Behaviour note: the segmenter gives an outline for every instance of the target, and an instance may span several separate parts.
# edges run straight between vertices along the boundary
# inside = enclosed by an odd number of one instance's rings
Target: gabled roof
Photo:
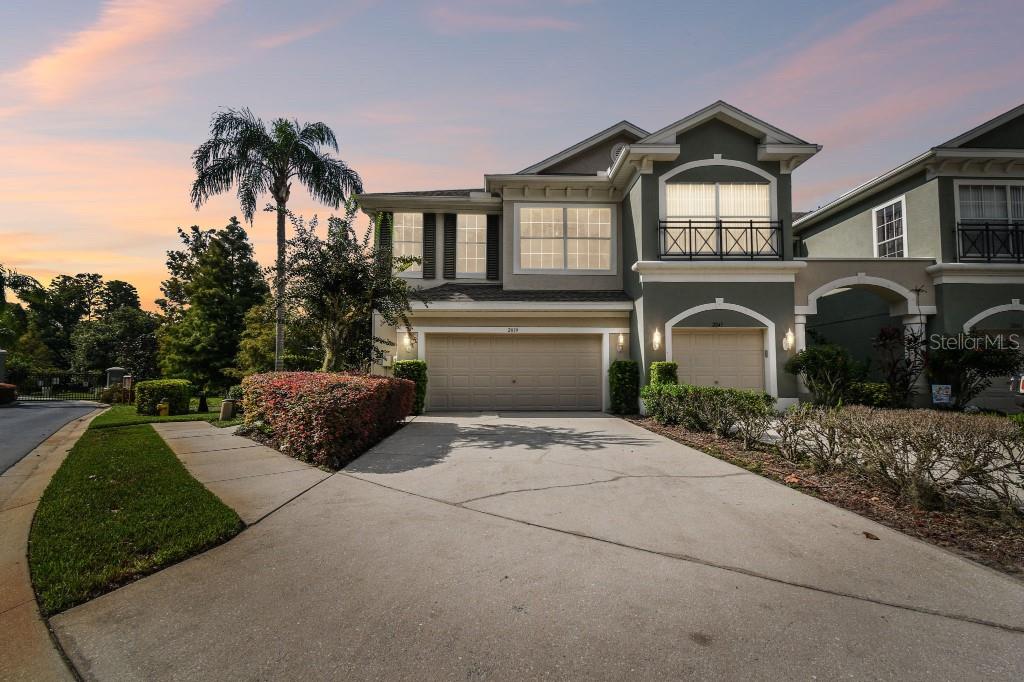
[[[763,143],[772,144],[785,144],[810,145],[806,141],[767,123],[719,99],[712,104],[669,125],[643,138],[640,142],[651,143],[674,144],[676,137],[679,133],[714,119],[722,120],[750,134],[760,138]]]
[[[472,193],[485,192],[484,188],[470,188],[468,189],[448,189],[432,190],[367,193],[361,194],[360,197],[391,197],[412,196],[435,197],[469,197]]]
[[[439,286],[420,290],[420,295],[429,302],[459,302],[463,303],[476,302],[514,301],[529,302],[590,302],[594,303],[631,302],[630,297],[621,290],[509,290],[500,285],[462,284],[447,283]]]
[[[944,148],[950,148],[969,147],[968,143],[972,141],[976,138],[1024,114],[1024,103],[1014,108],[989,120],[954,138],[938,146]]]
[[[638,140],[649,134],[646,131],[628,121],[623,120],[541,161],[518,172],[518,174],[536,174],[562,161],[620,134],[624,133],[631,136]]]

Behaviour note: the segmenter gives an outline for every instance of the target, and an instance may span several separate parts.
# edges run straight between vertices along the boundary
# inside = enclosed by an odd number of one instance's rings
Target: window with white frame
[[[905,197],[901,197],[891,202],[875,208],[872,212],[873,220],[873,231],[876,257],[883,258],[902,258],[907,256]]]
[[[523,206],[518,209],[517,237],[518,241],[518,269],[526,271],[581,272],[609,272],[613,270],[613,231],[611,207],[575,206]]]
[[[393,243],[392,248],[394,257],[409,256],[423,258],[423,213],[394,213],[393,218]],[[402,272],[417,275],[422,272],[422,264],[414,264]]]
[[[486,237],[487,219],[485,214],[457,214],[456,270],[457,277],[478,277],[486,273]]]
[[[662,250],[665,255],[680,254],[711,255],[716,254],[777,254],[777,231],[771,221],[771,202],[770,185],[766,183],[692,183],[680,182],[666,184],[666,216]]]

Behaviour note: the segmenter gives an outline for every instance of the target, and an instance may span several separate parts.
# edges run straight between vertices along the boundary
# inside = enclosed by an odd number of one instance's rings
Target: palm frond
[[[337,153],[339,147],[335,135],[329,126],[322,122],[306,123],[301,129],[299,135],[299,141],[308,146],[314,148],[320,146],[328,147]]]

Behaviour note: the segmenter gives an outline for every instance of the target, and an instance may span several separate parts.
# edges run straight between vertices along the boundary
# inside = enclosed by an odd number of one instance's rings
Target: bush
[[[862,405],[872,407],[888,407],[893,405],[895,401],[889,384],[880,382],[853,382],[847,390],[844,401],[849,404]]]
[[[243,397],[243,393],[241,384],[237,384],[232,386],[226,391],[225,398],[229,400],[241,401]]]
[[[659,384],[678,384],[677,369],[677,363],[668,361],[664,362],[652,362],[650,366],[650,384],[654,385]]]
[[[13,384],[0,383],[0,405],[4,405],[16,402],[18,394],[16,388]]]
[[[784,458],[795,463],[808,463],[819,473],[831,471],[850,464],[853,460],[850,450],[851,437],[845,415],[839,408],[801,404],[786,411],[779,420],[777,430],[779,438],[776,444],[779,452]]]
[[[291,456],[314,464],[340,468],[393,431],[402,420],[410,414],[414,403],[415,385],[412,381],[382,376],[303,372],[281,372],[251,375],[243,380],[246,425],[265,436],[274,447]]]
[[[1010,415],[1009,417],[1010,421],[1018,426],[1022,429],[1024,429],[1024,413],[1018,413],[1020,414]]]
[[[157,405],[165,400],[169,406],[169,415],[188,414],[192,388],[191,382],[183,379],[145,380],[136,384],[136,410],[138,414],[147,415],[157,415]]]
[[[744,447],[748,448],[763,437],[775,416],[775,398],[764,393],[727,388],[670,384],[652,384],[643,387],[642,394],[649,415],[661,424],[680,425],[695,431],[711,432],[719,436],[730,436],[734,430],[744,442]]]
[[[415,384],[415,398],[413,406],[413,414],[418,415],[422,414],[424,409],[427,385],[428,380],[427,375],[427,365],[425,361],[417,360],[408,360],[406,361],[395,361],[393,368],[394,377],[398,378],[412,380]]]
[[[616,360],[611,363],[609,369],[609,386],[611,410],[615,414],[636,414],[638,410],[639,384],[639,366],[637,362],[632,360]]]
[[[787,361],[784,369],[789,373],[802,376],[807,387],[817,404],[833,406],[841,404],[853,383],[863,380],[866,370],[863,365],[853,360],[845,349],[839,346],[824,344],[810,347],[796,354]]]
[[[98,401],[108,405],[120,403],[123,397],[124,390],[119,384],[114,386],[106,387],[99,391]]]

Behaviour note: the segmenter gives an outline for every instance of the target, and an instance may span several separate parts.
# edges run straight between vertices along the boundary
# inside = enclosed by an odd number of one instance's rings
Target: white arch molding
[[[771,220],[778,220],[777,193],[777,178],[770,173],[754,165],[742,161],[722,158],[716,154],[716,158],[696,160],[681,165],[662,175],[659,179],[659,216],[661,220],[666,219],[667,204],[666,195],[666,185],[668,180],[676,175],[698,167],[715,166],[727,166],[745,169],[767,180],[770,188],[770,200]]]
[[[879,277],[858,273],[857,275],[840,278],[829,282],[820,286],[807,295],[807,306],[795,306],[795,315],[812,315],[817,314],[817,302],[823,296],[838,288],[846,288],[858,286],[874,287],[887,290],[899,296],[903,300],[897,303],[890,303],[890,313],[895,316],[902,315],[933,315],[937,312],[935,306],[919,306],[917,300],[917,296],[915,292],[894,281]]]
[[[963,326],[963,331],[968,334],[973,327],[983,320],[994,315],[1004,312],[1017,311],[1024,312],[1024,304],[1022,304],[1020,299],[1011,299],[1011,303],[992,307],[981,312],[969,319]]]
[[[743,314],[763,324],[765,328],[765,339],[764,343],[765,355],[765,385],[768,393],[778,399],[777,355],[776,350],[776,327],[773,321],[759,312],[741,305],[724,302],[724,298],[716,298],[714,302],[695,306],[683,311],[666,322],[664,328],[665,357],[667,361],[672,361],[672,328],[680,321],[697,314],[712,310],[729,310]]]

